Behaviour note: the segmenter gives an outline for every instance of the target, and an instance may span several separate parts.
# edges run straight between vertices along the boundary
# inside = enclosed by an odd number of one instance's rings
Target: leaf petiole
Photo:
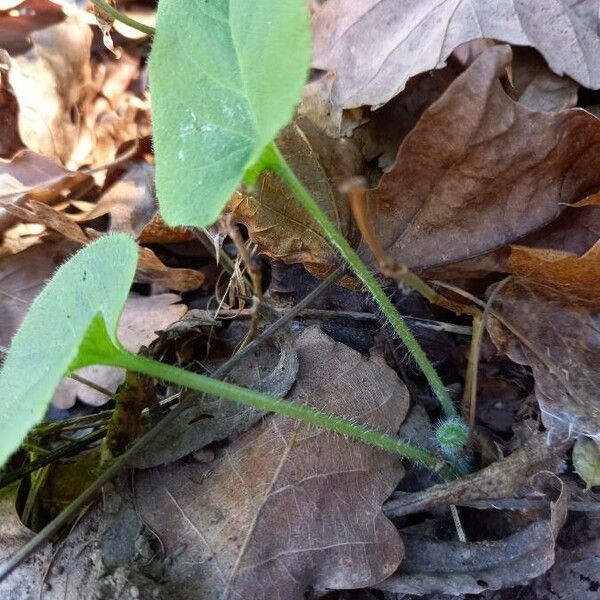
[[[305,210],[321,227],[333,245],[365,286],[383,312],[395,332],[405,345],[426,378],[447,417],[458,417],[456,409],[446,387],[441,380],[437,372],[401,316],[398,312],[373,274],[323,211],[295,174],[275,144],[271,143],[266,148],[258,164],[258,168],[267,168],[279,176],[288,186]]]
[[[147,35],[152,36],[155,34],[155,29],[151,27],[133,19],[121,12],[104,0],[90,0],[94,5],[113,19],[121,22]]]
[[[207,394],[223,398],[264,411],[280,414],[334,432],[362,441],[368,444],[405,457],[436,471],[444,463],[433,454],[383,433],[355,423],[345,418],[333,414],[320,411],[307,405],[299,404],[195,373],[122,350],[111,361],[111,366],[117,366]]]

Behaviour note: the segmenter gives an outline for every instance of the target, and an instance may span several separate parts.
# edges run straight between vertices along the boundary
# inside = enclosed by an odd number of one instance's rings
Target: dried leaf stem
[[[411,331],[386,294],[374,275],[323,211],[295,174],[279,151],[275,144],[270,144],[263,154],[263,164],[277,175],[286,183],[305,210],[320,226],[336,249],[345,260],[355,274],[366,287],[385,315],[393,329],[405,345],[426,378],[433,392],[439,401],[445,414],[449,416],[456,416],[457,412],[446,387],[443,383],[435,369]]]

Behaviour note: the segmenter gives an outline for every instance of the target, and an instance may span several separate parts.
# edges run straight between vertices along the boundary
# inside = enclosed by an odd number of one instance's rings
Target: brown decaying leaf
[[[517,47],[512,49],[514,57],[511,65],[512,77],[512,86],[508,86],[507,93],[514,99],[530,109],[538,111],[557,111],[567,109],[576,106],[578,87],[576,83],[567,77],[560,77],[552,72],[538,52],[531,48]]]
[[[235,194],[227,207],[234,220],[247,226],[250,239],[258,245],[258,250],[277,260],[288,262],[303,262],[310,270],[326,269],[337,263],[336,254],[317,224],[313,222],[285,185],[275,175],[267,174],[261,177],[253,194]],[[323,135],[307,119],[300,119],[283,130],[278,137],[278,145],[299,178],[303,182],[338,228],[351,240],[355,237],[351,214],[345,197],[336,188],[345,178],[359,173],[362,166],[362,159],[359,152],[349,140],[333,140]]]
[[[503,90],[498,79],[511,59],[510,47],[496,46],[480,55],[467,70],[452,83],[442,97],[427,110],[402,144],[393,170],[384,175],[379,186],[369,194],[370,219],[390,257],[413,268],[438,266],[478,256],[510,243],[554,220],[568,204],[596,190],[600,184],[600,122],[582,110],[574,109],[553,113],[533,112],[510,99]]]
[[[533,522],[523,529],[503,539],[467,543],[433,538],[427,531],[428,523],[401,530],[407,556],[395,574],[377,586],[378,589],[392,592],[423,595],[440,593],[456,596],[463,594],[479,594],[489,589],[494,590],[520,585],[544,573],[554,564],[556,537],[566,518],[568,496],[560,480],[554,474],[544,473],[552,478],[553,488],[549,500],[550,518]]]
[[[112,161],[118,153],[120,147],[129,140],[140,139],[151,134],[150,111],[150,103],[145,89],[146,81],[145,68],[140,68],[140,58],[124,52],[118,60],[113,57],[102,56],[91,60],[92,82],[85,90],[84,96],[81,101],[81,124],[76,152],[74,158],[79,163],[106,164]]]
[[[0,13],[0,48],[6,49],[9,53],[14,54],[23,52],[31,46],[31,35],[34,31],[45,28],[64,20],[65,16],[57,2],[50,2],[46,0],[27,0],[10,3],[17,5],[19,10],[17,16],[8,9],[7,0],[3,0],[3,9]]]
[[[76,251],[79,245],[70,240],[63,239],[59,241],[48,241],[42,245],[37,245],[15,255],[0,258],[0,345],[6,348],[33,300],[56,269]]]
[[[28,150],[24,150],[16,155],[10,160],[0,159],[0,205],[8,203],[21,205],[30,198],[40,202],[55,202],[61,199],[61,192],[68,189],[84,180],[86,176],[80,173],[68,171],[61,166],[56,159],[46,157]],[[17,217],[8,213],[5,208],[0,208],[0,232],[4,231],[18,221]]]
[[[425,490],[408,494],[397,495],[385,504],[384,511],[391,516],[398,517],[426,510],[436,506],[460,503],[484,499],[510,497],[535,474],[544,470],[555,470],[556,466],[562,461],[564,453],[570,444],[564,441],[550,446],[544,433],[532,436],[523,446],[505,458],[491,464],[478,472],[466,476],[458,480],[433,486]]]
[[[600,240],[590,250],[580,257],[575,254],[554,250],[534,248],[512,245],[507,263],[507,270],[523,279],[547,285],[556,290],[568,296],[570,305],[581,304],[600,311]]]
[[[136,273],[136,281],[146,283],[154,283],[162,285],[169,289],[182,292],[196,289],[204,282],[204,276],[202,272],[191,269],[169,267],[162,262],[150,248],[139,246],[138,267]],[[83,244],[99,237],[104,234],[89,228],[84,231],[63,213],[35,201],[30,201],[27,207],[10,207],[6,209],[23,220],[35,223],[40,223],[59,233],[68,239]]]
[[[598,395],[600,384],[600,372],[598,368],[600,353],[600,337],[596,315],[585,308],[576,305],[571,296],[566,296],[549,286],[543,286],[531,281],[515,279],[502,287],[494,299],[493,308],[519,337],[512,335],[494,319],[488,320],[488,329],[494,342],[516,362],[531,365],[535,381],[535,392],[540,408],[543,422],[553,438],[568,437],[574,434],[585,434],[600,440],[600,401]]]
[[[19,135],[18,126],[18,103],[10,87],[8,80],[8,72],[10,68],[10,57],[6,51],[0,47],[0,158],[8,159],[15,155],[18,151],[24,148],[23,143]]]
[[[356,140],[366,158],[370,161],[377,157],[380,168],[386,171],[393,167],[401,143],[404,138],[416,124],[425,110],[442,95],[459,73],[457,66],[454,61],[443,69],[414,77],[408,83],[406,89],[382,107],[370,113],[368,121],[355,129],[352,133],[352,138]]]
[[[185,397],[189,407],[180,414],[160,436],[147,445],[145,452],[130,463],[132,467],[143,469],[171,463],[209,444],[244,432],[265,415],[264,411],[257,410],[215,397],[210,397],[188,390]],[[293,337],[289,331],[282,331],[269,343],[262,344],[260,348],[229,373],[228,380],[239,385],[279,397],[285,397],[296,380],[299,364]],[[182,319],[174,325],[180,333],[191,327],[199,327],[190,319]],[[242,340],[235,338],[238,344]]]
[[[26,146],[32,150],[46,156],[57,157],[67,168],[76,168],[79,164],[72,164],[71,159],[76,147],[79,131],[78,103],[82,97],[82,89],[90,82],[90,51],[92,36],[91,28],[75,15],[61,23],[36,32],[32,34],[33,47],[27,54],[11,58],[9,81],[19,104],[19,133]]]
[[[535,47],[544,57],[554,72],[560,75],[564,73],[590,89],[600,87],[600,40],[595,29],[598,18],[596,0],[585,0],[576,3],[566,0],[551,3],[503,0],[356,0],[329,0],[316,12],[313,22],[313,67],[334,72],[336,76],[332,91],[332,103],[343,108],[383,104],[400,92],[410,77],[443,66],[451,51],[461,44],[477,38],[491,38],[517,45]]]
[[[181,227],[171,228],[166,225],[160,216],[155,195],[154,178],[155,167],[147,163],[138,163],[133,165],[115,184],[106,191],[90,211],[76,216],[74,220],[78,222],[87,222],[104,215],[109,215],[110,222],[108,231],[127,233],[138,239],[139,243],[174,243],[188,241],[195,238],[194,233]]]
[[[203,465],[177,465],[140,472],[136,482],[138,508],[145,522],[161,537],[171,562],[171,589],[185,589],[185,598],[267,598],[285,600],[303,599],[306,586],[337,589],[370,586],[390,575],[402,559],[402,543],[394,526],[382,515],[381,504],[404,473],[399,458],[356,442],[275,415],[237,439],[202,478]],[[299,337],[297,347],[301,370],[291,394],[293,400],[366,421],[375,428],[396,432],[408,408],[408,393],[402,383],[379,355],[367,361],[358,353],[334,341],[313,327]]]
[[[557,250],[582,255],[592,248],[600,238],[600,206],[594,205],[591,200],[585,199],[566,208],[557,219],[542,229],[529,235],[518,241],[519,245],[537,248]]]
[[[126,303],[118,326],[118,336],[123,346],[132,352],[137,353],[142,346],[148,346],[157,336],[157,332],[165,328],[182,317],[187,310],[187,306],[181,303],[181,299],[178,295],[166,293],[145,297],[131,294]],[[95,406],[101,406],[111,399],[95,389],[71,379],[64,379],[58,387],[53,397],[53,403],[57,408],[66,409],[72,407],[78,397],[85,404]],[[124,370],[101,366],[92,366],[80,370],[76,373],[113,393],[124,380]]]

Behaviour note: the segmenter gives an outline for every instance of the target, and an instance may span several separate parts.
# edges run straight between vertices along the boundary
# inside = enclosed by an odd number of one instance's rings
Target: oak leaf
[[[596,190],[600,184],[600,122],[583,110],[571,109],[554,113],[534,112],[511,100],[503,90],[498,80],[511,60],[511,49],[502,45],[491,48],[479,56],[468,69],[451,84],[441,98],[430,107],[402,143],[394,168],[383,176],[379,186],[369,194],[369,215],[373,227],[390,257],[413,268],[426,268],[449,264],[491,252],[543,227],[558,217],[567,205]]]
[[[349,108],[365,105],[381,105],[400,92],[411,76],[444,66],[450,53],[459,45],[478,38],[490,38],[516,45],[535,47],[544,57],[553,71],[559,75],[566,74],[588,88],[600,88],[600,39],[596,33],[597,9],[596,0],[543,2],[533,2],[524,0],[358,0],[329,0],[316,12],[313,23],[314,48],[313,53],[313,67],[335,72],[331,100],[334,106]]]
[[[221,598],[274,598],[301,600],[307,587],[340,589],[370,586],[394,572],[402,557],[402,543],[394,526],[382,514],[381,505],[404,472],[398,458],[361,444],[275,415],[235,441],[204,477],[200,477],[202,465],[175,465],[141,472],[136,483],[139,510],[145,522],[161,537],[168,555],[173,557],[171,576],[177,582],[194,581],[194,592],[187,588],[189,598],[214,598],[217,589]],[[367,361],[360,354],[329,338],[313,327],[298,338],[299,374],[291,395],[294,400],[366,421],[376,428],[396,432],[409,407],[406,388],[379,355]]]

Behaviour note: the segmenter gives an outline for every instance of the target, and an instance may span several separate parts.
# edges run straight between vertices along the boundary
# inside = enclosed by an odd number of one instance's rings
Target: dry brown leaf
[[[581,255],[589,251],[600,238],[600,207],[594,205],[592,199],[588,197],[582,201],[569,206],[557,219],[542,229],[519,240],[519,245],[538,248],[559,250]]]
[[[162,218],[159,212],[155,213],[148,223],[144,226],[139,234],[138,239],[139,243],[148,244],[156,244],[177,243],[188,242],[197,239],[194,232],[183,227],[171,227],[166,224]],[[220,248],[221,247],[217,247],[217,255]]]
[[[119,339],[125,348],[132,352],[137,353],[142,346],[147,346],[157,337],[156,332],[165,328],[182,317],[188,309],[181,302],[181,298],[175,294],[161,294],[145,297],[132,294],[127,300],[119,323],[118,332]],[[72,407],[78,398],[87,405],[100,406],[108,402],[110,398],[93,388],[71,379],[64,379],[58,387],[53,398],[53,403],[57,408],[66,409]],[[76,373],[113,393],[124,380],[125,375],[122,369],[99,366],[93,366],[80,370]]]
[[[301,262],[310,269],[328,268],[337,263],[337,257],[327,238],[307,214],[280,179],[267,173],[258,181],[254,195],[235,194],[227,207],[234,219],[247,227],[250,239],[258,245],[258,250],[274,259],[290,263]],[[336,187],[347,177],[359,173],[362,166],[362,160],[358,151],[348,140],[336,141],[323,135],[307,119],[302,119],[283,130],[278,139],[278,145],[299,178],[303,182],[338,228],[351,240],[355,234],[351,215],[347,201]]]
[[[578,87],[576,83],[567,77],[560,77],[551,71],[539,53],[530,48],[517,47],[513,49],[514,58],[511,65],[512,75],[512,85],[507,90],[508,94],[514,99],[530,109],[538,111],[559,111],[576,106]]]
[[[542,286],[532,281],[514,279],[502,287],[493,300],[493,309],[507,323],[512,335],[494,319],[488,320],[488,329],[494,342],[516,362],[531,365],[535,381],[535,392],[540,408],[543,422],[554,438],[559,437],[567,438],[574,434],[585,434],[600,440],[600,401],[597,394],[600,383],[600,372],[598,368],[600,353],[600,337],[596,315],[585,308],[574,305],[571,297],[563,295],[549,286]]]
[[[154,283],[162,285],[166,288],[177,291],[183,292],[195,290],[203,284],[204,280],[204,276],[202,272],[193,269],[169,267],[162,262],[150,248],[140,246],[140,251],[136,276],[136,281],[150,283]]]
[[[109,228],[110,232],[122,232],[137,237],[147,223],[151,220],[157,209],[154,190],[154,166],[146,163],[137,163],[132,166],[116,183],[105,192],[92,210],[75,218],[79,222],[89,221],[104,215],[109,215],[110,223]]]
[[[444,93],[447,88],[459,73],[458,67],[454,64],[449,64],[446,68],[411,78],[405,90],[381,108],[372,112],[369,116],[368,122],[358,127],[353,131],[352,136],[359,144],[363,153],[368,160],[378,159],[379,167],[387,172],[393,166],[401,143],[404,138],[416,124],[425,110]]]
[[[523,279],[547,285],[567,295],[571,304],[576,304],[580,303],[600,311],[600,240],[590,250],[580,257],[575,254],[554,250],[533,248],[513,245],[507,263],[507,270]]]
[[[139,246],[139,255],[135,281],[147,283],[155,283],[171,290],[182,292],[197,289],[204,281],[204,276],[202,272],[191,269],[170,267],[164,264],[150,248]],[[84,244],[105,234],[96,231],[89,228],[84,231],[79,226],[63,213],[38,202],[30,201],[27,207],[9,207],[8,210],[23,220],[35,223],[40,223],[62,235],[69,240]]]
[[[61,200],[61,191],[66,190],[81,182],[87,177],[83,174],[66,170],[55,159],[46,157],[27,150],[19,153],[10,160],[0,159],[0,205],[10,204],[23,205],[29,198],[41,202],[51,202]],[[0,233],[17,222],[17,218],[7,212],[6,208],[0,208]]]
[[[74,169],[80,165],[71,161],[79,135],[79,113],[78,106],[84,86],[90,81],[90,51],[92,36],[90,27],[74,15],[61,23],[36,32],[31,35],[33,46],[27,54],[11,58],[9,81],[19,104],[19,133],[26,146],[39,154],[58,158],[66,167]]]
[[[0,344],[5,348],[9,346],[11,339],[33,300],[57,268],[77,250],[78,245],[70,240],[61,240],[34,246],[17,254],[0,258]]]
[[[477,472],[447,483],[439,484],[422,491],[404,494],[395,494],[393,499],[385,503],[384,510],[390,517],[398,517],[423,511],[438,506],[464,503],[476,500],[510,497],[533,476],[540,471],[554,470],[563,459],[564,454],[570,443],[564,441],[555,445],[548,445],[546,434],[535,434],[523,446],[508,456],[492,464]]]
[[[18,151],[24,148],[23,143],[19,135],[18,126],[18,103],[10,87],[8,80],[8,72],[10,68],[10,58],[7,52],[0,47],[0,158],[9,159],[13,157]]]
[[[57,3],[46,0],[25,0],[20,2],[7,0],[2,0],[3,5],[0,11],[0,47],[12,54],[21,53],[27,50],[31,45],[31,34],[35,31],[57,23],[65,19],[65,15]],[[17,11],[8,9],[9,4],[14,4]]]
[[[138,508],[145,522],[162,538],[171,564],[170,578],[175,590],[185,584],[186,598],[214,598],[217,590],[221,598],[268,598],[303,599],[306,586],[337,589],[370,586],[393,573],[402,557],[402,543],[394,526],[381,514],[381,504],[404,472],[398,457],[282,417],[273,416],[235,441],[203,477],[204,465],[175,465],[141,472],[136,482]],[[300,369],[291,398],[333,412],[368,421],[373,427],[396,432],[408,409],[408,394],[401,381],[378,355],[367,361],[360,354],[329,338],[314,327],[301,334],[297,345]],[[193,589],[184,582],[194,581]]]
[[[510,243],[556,219],[566,205],[596,190],[600,182],[600,122],[584,111],[575,109],[552,113],[534,112],[511,100],[504,92],[498,79],[511,59],[510,47],[496,46],[480,55],[467,70],[452,83],[442,97],[427,110],[402,144],[393,171],[384,175],[379,186],[369,194],[369,211],[372,224],[389,256],[416,269],[438,266],[478,256]]]
[[[106,164],[114,160],[120,147],[127,141],[142,138],[151,134],[149,99],[145,89],[147,76],[140,64],[140,58],[124,52],[119,59],[105,56],[91,60],[92,82],[86,89],[84,97],[81,102],[81,125],[75,155],[75,159],[80,163],[90,163],[96,165]]]
[[[138,239],[140,243],[175,243],[195,239],[194,233],[181,227],[175,228],[168,227],[160,216],[155,195],[154,178],[154,166],[147,163],[137,163],[128,170],[101,198],[90,211],[78,215],[73,219],[78,222],[86,222],[104,215],[109,215],[110,222],[109,231],[127,233]]]
[[[215,397],[210,397],[188,390],[184,399],[189,406],[162,432],[161,436],[148,444],[143,454],[131,461],[131,467],[144,469],[172,463],[203,448],[213,442],[240,435],[265,416],[265,412]],[[295,383],[299,367],[294,336],[288,331],[283,331],[259,347],[230,372],[227,379],[233,383],[278,397],[285,397]],[[188,315],[162,334],[162,341],[176,328],[179,336],[187,329],[188,333],[199,326],[193,315]],[[248,330],[244,326],[239,336],[233,336],[231,346],[238,347]],[[211,353],[223,339],[213,340],[209,342]],[[207,357],[208,372],[216,365]]]
[[[550,517],[536,521],[506,538],[466,543],[433,537],[427,530],[431,527],[426,523],[401,530],[407,557],[401,564],[398,572],[376,587],[389,592],[424,595],[440,593],[455,596],[466,594],[480,594],[489,589],[494,590],[521,585],[545,572],[554,564],[556,538],[566,518],[568,496],[559,478],[549,473],[541,473],[534,480],[546,475],[553,488],[548,499]]]
[[[336,76],[332,91],[332,103],[345,109],[365,105],[382,105],[401,91],[410,77],[443,66],[451,51],[461,44],[477,38],[491,38],[517,45],[535,47],[544,57],[554,72],[560,75],[566,74],[588,88],[600,88],[600,41],[596,29],[598,18],[596,0],[544,2],[529,2],[525,0],[399,0],[329,0],[315,13],[313,32],[314,44],[313,67],[334,72]]]

